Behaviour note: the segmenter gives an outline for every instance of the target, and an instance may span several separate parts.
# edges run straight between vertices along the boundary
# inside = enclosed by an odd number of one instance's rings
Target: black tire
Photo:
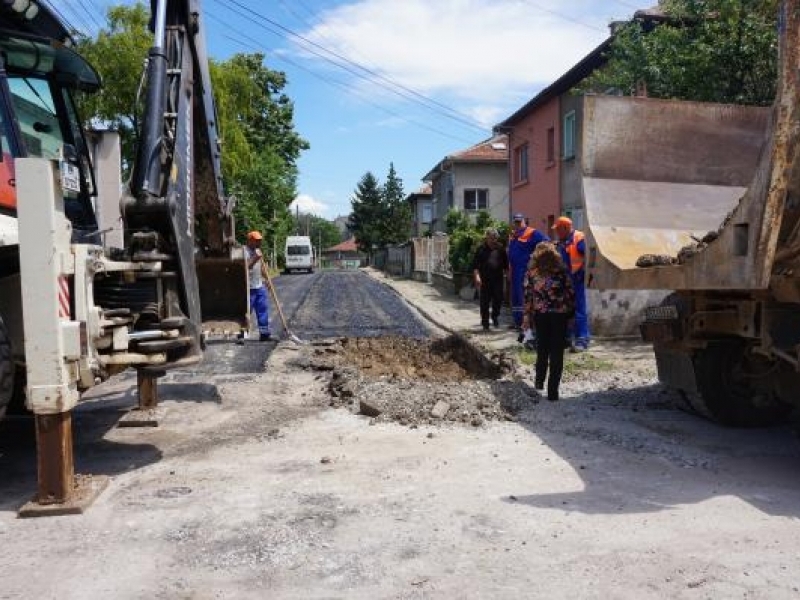
[[[0,317],[0,416],[3,415],[10,404],[14,395],[15,388],[14,384],[16,367],[14,361],[10,338],[2,317]]]
[[[734,427],[763,427],[777,424],[785,420],[793,408],[789,405],[781,402],[771,382],[776,378],[769,376],[773,367],[766,360],[748,352],[744,344],[737,341],[712,343],[704,349],[697,352],[694,358],[695,374],[699,395],[691,397],[691,404],[696,411],[723,425]]]

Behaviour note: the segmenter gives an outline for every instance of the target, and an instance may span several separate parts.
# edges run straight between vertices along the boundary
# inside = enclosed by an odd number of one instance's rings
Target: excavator
[[[74,101],[75,92],[94,93],[102,87],[98,72],[76,52],[70,30],[52,9],[36,0],[3,1],[0,5],[0,367],[0,414],[22,402],[35,418],[38,475],[36,497],[19,512],[22,516],[82,512],[105,485],[103,478],[74,474],[72,414],[83,392],[125,369],[136,368],[140,410],[154,409],[158,401],[157,380],[169,370],[200,362],[205,345],[204,320],[244,328],[247,321],[247,275],[242,248],[234,241],[233,198],[225,196],[221,174],[221,152],[199,0],[152,0],[151,25],[154,40],[145,62],[136,155],[128,182],[122,181],[119,139],[114,131],[84,131]]]

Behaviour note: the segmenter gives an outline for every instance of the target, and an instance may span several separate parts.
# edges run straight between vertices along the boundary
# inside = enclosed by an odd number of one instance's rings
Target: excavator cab
[[[56,46],[46,39],[15,32],[0,36],[0,146],[3,150],[0,165],[0,209],[15,214],[17,205],[14,158],[35,157],[62,161],[62,172],[72,174],[72,184],[65,187],[65,212],[72,225],[75,242],[97,231],[97,223],[91,202],[96,189],[87,146],[72,96],[72,90],[93,91],[99,89],[101,79],[89,63],[65,46]]]

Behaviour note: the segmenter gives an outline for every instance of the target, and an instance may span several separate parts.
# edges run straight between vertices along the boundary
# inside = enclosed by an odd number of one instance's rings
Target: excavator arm
[[[141,119],[140,141],[127,195],[123,198],[122,206],[126,243],[130,259],[159,261],[167,265],[172,278],[161,282],[170,292],[161,306],[142,324],[147,327],[165,319],[182,319],[185,344],[183,352],[173,352],[175,365],[192,362],[200,356],[203,319],[233,323],[234,328],[245,326],[247,313],[247,281],[242,252],[235,246],[233,220],[233,199],[224,195],[222,183],[219,135],[205,44],[204,30],[198,0],[155,0],[151,3],[154,44],[149,53],[145,81],[145,99]]]

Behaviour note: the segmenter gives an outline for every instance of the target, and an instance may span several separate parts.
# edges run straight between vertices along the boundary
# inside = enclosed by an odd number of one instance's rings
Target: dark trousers
[[[493,321],[498,319],[503,301],[504,289],[503,279],[502,276],[498,278],[488,278],[482,281],[479,296],[481,321],[482,325],[489,326],[490,315]]]
[[[533,318],[536,326],[537,354],[535,368],[535,382],[538,387],[542,387],[547,377],[547,386],[548,396],[557,398],[559,386],[563,370],[563,362],[568,319],[565,313],[553,313],[536,313]],[[547,376],[549,366],[549,378]]]

